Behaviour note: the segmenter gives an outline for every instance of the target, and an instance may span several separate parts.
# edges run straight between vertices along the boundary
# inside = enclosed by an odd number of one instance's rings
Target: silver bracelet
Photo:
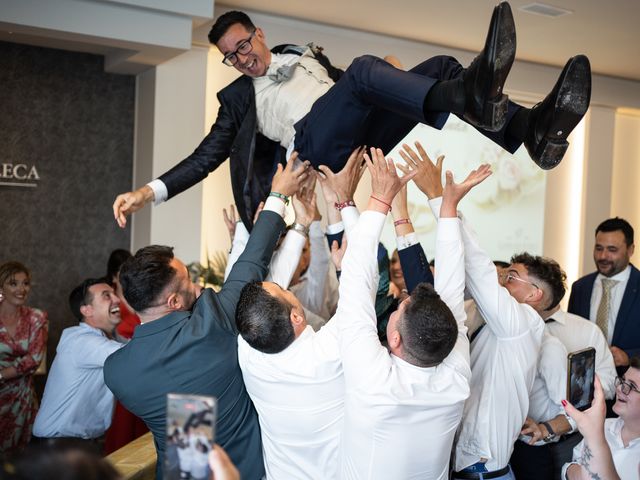
[[[309,227],[297,222],[292,225],[292,229],[306,237],[308,237],[309,233]]]

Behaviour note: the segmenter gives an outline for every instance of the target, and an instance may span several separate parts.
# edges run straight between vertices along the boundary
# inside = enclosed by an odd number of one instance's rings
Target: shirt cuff
[[[570,462],[564,464],[561,471],[561,477],[559,477],[563,480],[568,480],[567,474],[568,468],[572,465],[576,465],[580,466],[578,463],[574,462]]]
[[[344,231],[344,223],[342,222],[338,222],[338,223],[327,225],[327,232],[326,230],[327,235],[334,235]]]
[[[437,197],[435,198],[428,201],[428,202],[434,216],[438,219],[439,219],[440,215],[440,211],[442,203],[442,197]]]
[[[396,242],[398,250],[403,250],[408,248],[418,243],[418,239],[415,232],[412,232],[406,235],[396,236]]]
[[[168,197],[168,191],[166,185],[160,179],[156,179],[146,184],[154,191],[154,200],[153,204],[158,205],[166,201]]]
[[[341,209],[341,215],[342,219],[345,225],[345,229],[351,230],[357,223],[359,218],[359,212],[355,206],[351,206]]]
[[[284,219],[285,210],[286,206],[282,199],[273,196],[269,196],[266,200],[263,210],[267,211],[271,211],[277,213]]]

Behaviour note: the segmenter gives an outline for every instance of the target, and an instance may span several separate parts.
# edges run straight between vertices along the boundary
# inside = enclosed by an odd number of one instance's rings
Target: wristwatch
[[[550,424],[547,422],[541,422],[541,425],[544,425],[548,433],[548,435],[543,438],[543,442],[548,443],[555,439],[556,435]]]

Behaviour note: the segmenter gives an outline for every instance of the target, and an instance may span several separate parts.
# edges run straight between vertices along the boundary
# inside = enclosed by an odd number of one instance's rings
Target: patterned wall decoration
[[[29,304],[47,310],[50,322],[48,360],[49,366],[62,330],[76,323],[69,310],[67,299],[72,288],[88,276],[104,276],[109,252],[116,248],[129,248],[131,231],[118,228],[113,218],[111,206],[116,194],[131,189],[134,131],[135,77],[104,73],[102,56],[0,42],[0,263],[9,260],[20,260],[32,270],[33,284]]]

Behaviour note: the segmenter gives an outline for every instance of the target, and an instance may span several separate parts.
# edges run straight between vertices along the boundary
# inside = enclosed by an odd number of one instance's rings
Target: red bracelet
[[[389,211],[388,209],[389,213],[392,209],[392,206],[386,202],[372,195],[369,197],[383,204],[388,207]]]
[[[398,226],[404,224],[412,224],[411,220],[407,218],[403,218],[405,219],[399,219],[395,221],[394,222],[394,226]]]
[[[346,200],[348,201],[340,202],[336,202],[334,203],[334,207],[339,211],[340,211],[345,208],[350,206],[355,207],[355,202],[352,200]]]

